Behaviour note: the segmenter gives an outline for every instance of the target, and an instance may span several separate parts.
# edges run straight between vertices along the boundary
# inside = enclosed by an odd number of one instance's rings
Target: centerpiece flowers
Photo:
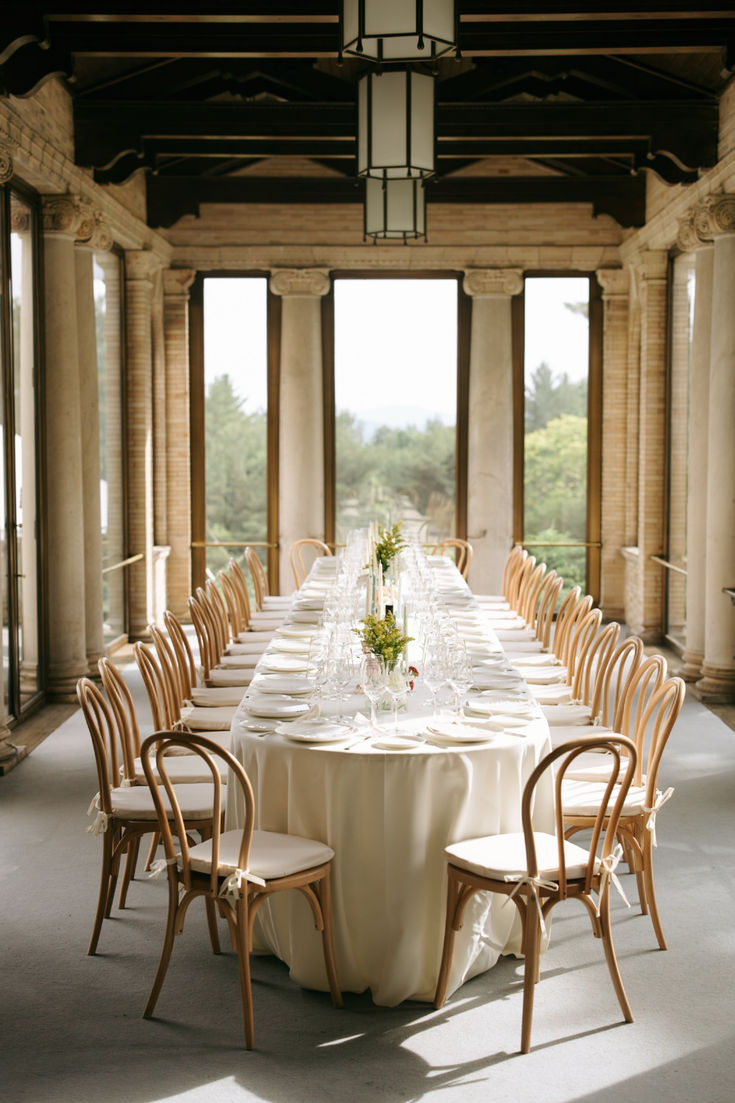
[[[385,664],[386,668],[390,671],[394,669],[399,659],[404,656],[407,645],[413,638],[403,633],[391,611],[382,618],[372,615],[365,617],[362,622],[364,629],[353,629],[361,638],[364,651],[371,654]]]
[[[362,621],[363,629],[354,629],[361,637],[365,656],[362,666],[361,686],[371,704],[371,720],[374,727],[376,722],[376,704],[387,697],[392,705],[394,730],[397,730],[397,711],[401,700],[409,690],[413,689],[418,670],[407,662],[406,647],[413,638],[403,632],[390,611],[385,617],[369,616]]]
[[[384,576],[386,575],[394,558],[407,545],[401,533],[401,522],[397,522],[390,528],[380,528],[379,538],[375,545],[375,557],[382,570]]]

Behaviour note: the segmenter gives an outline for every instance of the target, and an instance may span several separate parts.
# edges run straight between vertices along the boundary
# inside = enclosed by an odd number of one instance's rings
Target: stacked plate
[[[290,723],[279,723],[275,725],[275,732],[294,742],[322,745],[333,743],[341,743],[351,738],[354,734],[344,725],[323,717],[314,717],[307,719],[294,721]]]

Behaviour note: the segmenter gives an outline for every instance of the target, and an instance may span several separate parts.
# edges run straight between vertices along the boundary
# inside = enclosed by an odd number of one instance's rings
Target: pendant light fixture
[[[406,241],[426,236],[426,202],[423,182],[417,177],[381,180],[368,177],[365,184],[364,225],[365,236],[378,240]]]
[[[383,179],[398,179],[408,177],[427,178],[435,172],[435,79],[431,76],[403,70],[397,71],[367,72],[360,78],[358,86],[358,175]]]
[[[455,49],[457,41],[457,19],[454,0],[341,0],[341,44],[343,53],[379,63],[390,62],[431,61]]]

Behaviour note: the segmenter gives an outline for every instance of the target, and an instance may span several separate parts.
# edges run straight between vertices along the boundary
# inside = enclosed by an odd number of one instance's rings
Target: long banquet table
[[[432,1000],[441,956],[446,901],[445,845],[472,837],[519,830],[522,787],[538,761],[550,749],[548,726],[540,710],[529,704],[531,719],[507,730],[473,730],[476,743],[412,742],[394,749],[363,721],[341,743],[302,743],[287,734],[251,729],[272,726],[256,718],[274,710],[256,705],[269,699],[258,693],[258,676],[282,665],[272,660],[286,636],[277,633],[240,705],[232,726],[233,748],[248,772],[255,794],[257,828],[324,840],[334,849],[333,898],[336,957],[341,989],[358,993],[370,989],[374,1003],[391,1007],[406,999]],[[287,962],[293,979],[305,988],[327,990],[320,936],[314,929],[308,903],[297,893],[274,896],[259,913],[255,945]],[[458,934],[448,992],[494,965],[500,954],[520,952],[520,926],[514,906],[488,894],[477,894],[468,908],[462,929]],[[426,734],[432,711],[420,677],[399,725],[407,733]],[[540,789],[533,816],[538,829],[553,830],[551,786]],[[242,810],[234,800],[236,786],[229,786],[228,828],[242,824]],[[346,704],[346,712],[367,711],[365,697],[355,693]],[[513,684],[512,700],[523,696],[516,679]],[[300,594],[309,593],[308,579]]]

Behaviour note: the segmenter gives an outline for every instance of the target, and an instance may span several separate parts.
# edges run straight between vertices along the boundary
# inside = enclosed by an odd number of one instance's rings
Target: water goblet
[[[377,704],[385,694],[385,675],[384,668],[379,658],[370,652],[363,657],[361,668],[360,685],[370,704],[371,712],[370,721],[372,727],[377,728],[377,716],[376,712]]]

